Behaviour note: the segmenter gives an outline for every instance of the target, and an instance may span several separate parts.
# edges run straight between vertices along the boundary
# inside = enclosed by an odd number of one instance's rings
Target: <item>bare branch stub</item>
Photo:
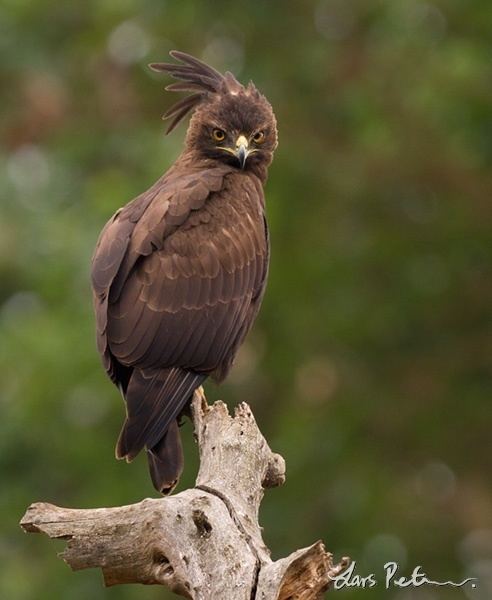
[[[274,562],[262,538],[258,518],[259,506],[266,488],[281,484],[285,479],[285,465],[282,457],[272,452],[258,428],[250,408],[242,403],[231,417],[222,401],[209,407],[201,390],[195,393],[192,409],[195,430],[200,452],[200,468],[195,487],[170,497],[144,500],[134,505],[111,508],[87,509],[64,509],[43,502],[31,505],[20,523],[26,532],[42,532],[53,538],[67,539],[67,547],[61,556],[73,570],[97,567],[102,569],[106,585],[133,583],[165,585],[181,596],[195,600],[288,600],[318,600],[330,585],[332,577],[344,570],[349,563],[343,561],[336,566],[321,542]]]
[[[344,557],[339,564],[334,564],[332,554],[326,551],[322,542],[318,541],[310,547],[298,550],[287,557],[265,566],[260,572],[255,600],[317,600],[322,597],[332,584],[333,578],[343,572],[350,565],[350,558]]]

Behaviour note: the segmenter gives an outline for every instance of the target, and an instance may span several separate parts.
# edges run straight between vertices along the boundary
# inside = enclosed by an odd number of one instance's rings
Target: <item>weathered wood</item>
[[[326,552],[322,542],[318,541],[310,547],[298,550],[287,557],[266,565],[260,570],[259,578],[255,600],[319,600],[329,588],[334,578],[344,571],[350,565],[350,560],[346,556],[337,564],[333,564],[333,557],[331,553]]]
[[[73,570],[97,567],[102,569],[106,586],[132,582],[165,585],[181,596],[195,600],[318,600],[329,587],[331,579],[346,568],[348,558],[336,565],[320,541],[273,563],[263,541],[258,520],[259,507],[266,488],[282,484],[285,479],[285,463],[281,456],[272,452],[259,430],[249,407],[245,404],[239,405],[232,418],[222,401],[209,407],[201,390],[196,392],[192,405],[193,420],[200,453],[200,468],[195,487],[170,497],[144,500],[134,505],[111,508],[85,509],[66,509],[38,502],[29,507],[21,522],[25,531],[46,533],[49,537],[69,540],[61,556]]]

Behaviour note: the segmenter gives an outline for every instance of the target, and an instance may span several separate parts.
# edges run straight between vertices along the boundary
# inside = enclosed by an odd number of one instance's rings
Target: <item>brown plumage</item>
[[[163,118],[171,118],[169,132],[192,110],[192,115],[186,137],[184,150],[174,164],[151,188],[117,211],[103,229],[93,257],[92,274],[98,345],[106,371],[125,397],[127,414],[116,448],[117,457],[132,460],[142,449],[146,448],[151,478],[157,490],[167,494],[176,484],[184,466],[177,420],[197,387],[210,375],[220,382],[227,375],[238,349],[251,327],[259,309],[267,277],[269,254],[268,232],[265,219],[263,187],[277,142],[276,122],[270,105],[251,83],[245,88],[228,72],[224,75],[193,57],[175,50],[171,56],[181,62],[176,64],[159,63],[151,65],[154,70],[167,72],[181,82],[168,85],[167,90],[193,92],[169,109]]]

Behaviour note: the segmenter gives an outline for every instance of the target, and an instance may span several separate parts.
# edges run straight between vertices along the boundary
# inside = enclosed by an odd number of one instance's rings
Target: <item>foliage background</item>
[[[103,373],[95,350],[88,274],[90,257],[99,231],[114,210],[153,183],[180,152],[184,128],[165,138],[159,117],[174,99],[162,92],[166,79],[147,70],[147,62],[164,59],[172,47],[188,51],[257,84],[273,103],[279,122],[280,144],[266,189],[273,248],[270,282],[261,315],[226,386],[208,389],[209,399],[249,400],[273,449],[286,456],[288,471],[287,485],[266,495],[261,516],[267,541],[278,558],[321,537],[337,556],[348,554],[358,561],[358,573],[381,575],[385,560],[398,560],[406,575],[419,563],[434,579],[480,576],[479,589],[347,590],[337,592],[340,598],[412,600],[492,597],[492,444],[491,440],[492,194],[492,6],[489,1],[345,0],[222,1],[103,0],[74,3],[49,0],[3,0],[0,11],[0,92],[1,96],[0,225],[0,597],[12,600],[169,598],[162,589],[133,586],[104,589],[99,571],[72,573],[55,557],[55,544],[38,536],[25,536],[16,525],[28,504],[39,499],[77,508],[129,503],[153,494],[143,456],[130,466],[114,461],[113,449],[124,411],[120,398]],[[197,463],[189,425],[186,429],[188,467],[180,489],[192,484]]]

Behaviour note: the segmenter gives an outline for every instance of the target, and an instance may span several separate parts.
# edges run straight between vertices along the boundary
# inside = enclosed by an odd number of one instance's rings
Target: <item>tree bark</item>
[[[281,485],[285,480],[285,463],[281,456],[272,452],[258,428],[249,406],[245,404],[238,405],[233,418],[229,415],[226,405],[220,401],[208,407],[202,389],[195,394],[192,404],[192,414],[200,455],[200,467],[195,487],[170,497],[147,499],[129,506],[92,509],[67,509],[44,503],[35,503],[29,507],[20,524],[26,532],[45,532],[49,537],[69,540],[61,557],[74,570],[97,567],[102,569],[106,586],[133,583],[165,585],[178,595],[195,600],[313,600],[321,598],[335,576],[341,573],[350,563],[346,557],[336,565],[320,541],[273,563],[263,541],[258,520],[258,512],[265,488]]]

